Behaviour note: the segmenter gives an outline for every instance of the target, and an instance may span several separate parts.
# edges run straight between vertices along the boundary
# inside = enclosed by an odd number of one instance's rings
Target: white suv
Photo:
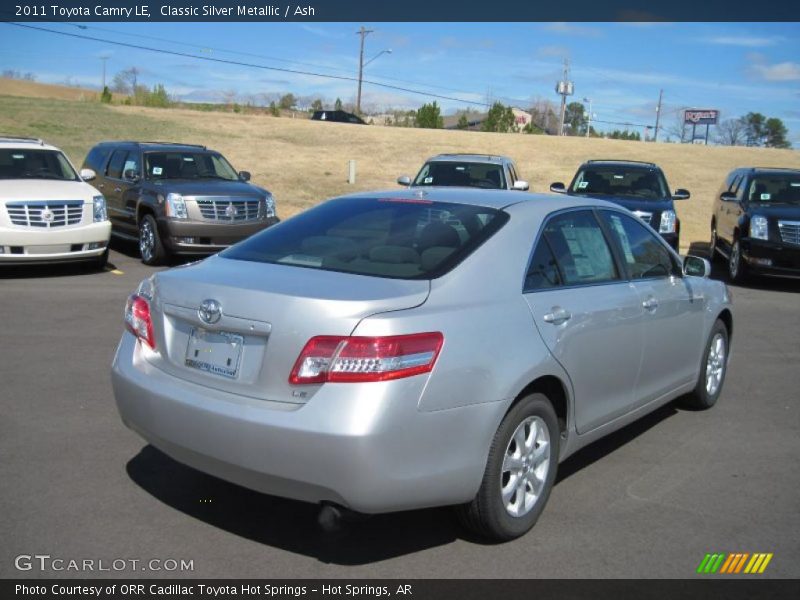
[[[26,264],[43,262],[92,261],[100,268],[106,265],[111,226],[107,216],[105,199],[96,189],[83,181],[92,177],[94,173],[87,169],[78,174],[64,154],[57,148],[37,139],[0,136],[0,264]]]

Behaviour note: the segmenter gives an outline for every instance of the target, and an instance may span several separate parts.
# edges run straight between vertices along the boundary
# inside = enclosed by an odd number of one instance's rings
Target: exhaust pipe
[[[318,513],[317,521],[321,529],[326,533],[332,534],[342,532],[348,524],[361,521],[365,519],[366,515],[351,510],[342,506],[328,502],[323,502]]]

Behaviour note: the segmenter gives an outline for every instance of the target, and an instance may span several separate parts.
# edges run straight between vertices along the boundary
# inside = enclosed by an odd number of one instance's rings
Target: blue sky
[[[800,146],[800,23],[364,23],[375,32],[367,37],[365,59],[391,48],[365,68],[365,79],[480,103],[491,99],[526,107],[536,98],[559,102],[553,86],[560,77],[564,58],[569,58],[576,99],[591,98],[596,120],[644,125],[654,122],[659,89],[664,89],[663,125],[673,126],[682,107],[719,108],[724,119],[755,111],[783,119],[796,146]],[[108,80],[118,71],[135,65],[141,70],[140,81],[149,85],[162,82],[170,93],[189,100],[220,101],[226,92],[245,97],[284,93],[354,102],[356,83],[231,65],[114,46],[108,43],[71,38],[0,24],[0,68],[34,72],[39,81],[100,86],[102,54],[107,56]],[[358,23],[88,23],[83,25],[59,23],[40,25],[60,31],[171,50],[200,56],[349,77],[358,74]],[[362,103],[366,109],[415,108],[433,97],[365,84]],[[438,99],[446,114],[468,106],[467,102]],[[621,126],[606,123],[605,129]]]

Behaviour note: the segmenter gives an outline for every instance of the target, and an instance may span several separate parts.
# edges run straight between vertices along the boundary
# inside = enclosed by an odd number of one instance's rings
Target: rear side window
[[[675,270],[675,266],[669,252],[655,235],[637,220],[621,213],[602,211],[603,217],[608,224],[612,235],[618,243],[632,280],[641,279],[669,277]]]
[[[539,242],[532,258],[526,277],[524,290],[529,291],[545,289],[561,286],[563,283],[554,255],[547,242],[543,237]]]
[[[408,199],[376,198],[348,198],[329,201],[259,233],[221,253],[223,257],[230,259],[282,264],[325,270],[390,278],[413,279],[428,279],[438,277],[450,271],[500,228],[508,219],[507,213],[490,208]]]
[[[546,224],[541,238],[547,245],[555,260],[563,284],[568,286],[609,282],[620,279],[611,251],[599,224],[591,211],[582,210],[564,213],[551,218]],[[545,260],[547,254],[542,250]],[[537,248],[537,253],[541,250]]]
[[[112,148],[108,146],[96,146],[88,154],[84,162],[84,166],[93,170],[98,174],[103,173],[103,168]]]
[[[113,153],[107,168],[106,174],[109,178],[116,179],[122,179],[122,172],[125,161],[129,151],[122,149],[118,149]]]

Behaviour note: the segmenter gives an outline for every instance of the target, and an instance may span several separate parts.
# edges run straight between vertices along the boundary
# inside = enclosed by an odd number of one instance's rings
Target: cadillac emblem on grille
[[[226,218],[227,216],[230,220],[236,217],[238,213],[237,207],[235,206],[231,203],[226,207],[225,212]]]
[[[213,324],[219,321],[222,315],[221,306],[219,302],[213,299],[206,299],[201,304],[198,310],[198,317],[204,322],[208,324]]]
[[[48,208],[44,208],[41,213],[41,218],[43,222],[50,223],[54,221],[55,217],[55,213]]]

